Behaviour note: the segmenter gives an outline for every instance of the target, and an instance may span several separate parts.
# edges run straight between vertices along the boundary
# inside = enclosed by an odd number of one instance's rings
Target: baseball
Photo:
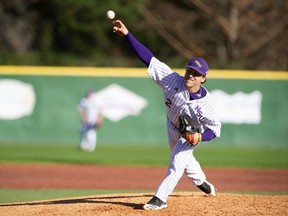
[[[115,12],[111,10],[109,10],[108,12],[107,10],[106,16],[107,18],[112,20],[113,19],[115,18]]]

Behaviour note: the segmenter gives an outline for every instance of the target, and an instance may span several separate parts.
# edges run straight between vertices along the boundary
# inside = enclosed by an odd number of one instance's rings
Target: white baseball
[[[108,12],[107,10],[106,17],[109,19],[114,19],[115,17],[115,12],[111,10],[109,10]]]

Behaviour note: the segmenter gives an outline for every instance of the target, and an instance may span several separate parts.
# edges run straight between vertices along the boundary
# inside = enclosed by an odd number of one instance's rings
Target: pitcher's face
[[[200,87],[203,82],[205,82],[206,77],[201,74],[195,70],[188,68],[187,68],[184,76],[185,80],[185,86],[188,91],[194,93],[192,92],[196,92]]]

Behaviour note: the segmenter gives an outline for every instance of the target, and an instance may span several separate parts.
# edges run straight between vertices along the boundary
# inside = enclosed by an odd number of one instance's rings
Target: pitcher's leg
[[[188,162],[186,168],[185,173],[190,180],[191,180],[194,185],[199,185],[203,183],[206,179],[206,176],[201,167],[199,163],[196,159],[193,154],[193,149],[192,152],[188,159]]]
[[[191,145],[184,142],[180,139],[177,143],[173,150],[171,155],[170,164],[168,168],[167,173],[165,178],[159,186],[155,194],[155,196],[162,200],[163,202],[167,202],[168,197],[173,191],[178,182],[182,176],[185,170],[188,161],[187,158],[192,152],[192,147]]]
[[[199,163],[194,156],[192,151],[191,157],[189,159],[189,163],[188,163],[186,168],[185,173],[195,186],[196,186],[201,190],[207,194],[211,196],[216,196],[216,189],[213,184],[212,184],[206,180],[206,176],[201,167]]]

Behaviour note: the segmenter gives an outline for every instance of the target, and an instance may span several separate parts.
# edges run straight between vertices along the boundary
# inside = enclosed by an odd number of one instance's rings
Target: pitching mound
[[[131,215],[135,216],[140,215],[195,215],[199,216],[206,215],[217,215],[221,216],[230,215],[284,215],[288,215],[288,195],[277,195],[272,196],[260,195],[252,195],[230,194],[221,193],[216,197],[209,197],[199,192],[183,192],[179,193],[174,193],[169,197],[167,209],[155,211],[147,211],[142,209],[143,204],[147,202],[151,198],[152,194],[124,194],[104,195],[63,199],[51,200],[32,202],[5,204],[0,204],[0,215],[20,215],[24,216],[39,215],[43,216],[58,215],[99,215],[103,216],[124,215]]]

